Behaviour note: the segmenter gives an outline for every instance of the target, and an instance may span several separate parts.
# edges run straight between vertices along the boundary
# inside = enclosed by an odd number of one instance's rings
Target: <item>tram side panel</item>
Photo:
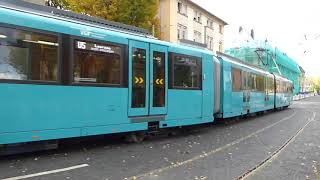
[[[275,88],[276,92],[275,99],[275,108],[278,108],[287,107],[291,105],[293,98],[293,85],[292,81],[289,80],[284,78],[277,75],[275,77]]]
[[[220,62],[218,58],[214,57],[214,70],[213,74],[214,78],[214,82],[212,87],[214,91],[214,100],[213,98],[214,102],[214,116],[219,115],[219,114],[221,110],[221,66]]]
[[[251,82],[251,91],[250,96],[251,94],[251,98],[250,102],[251,102],[250,108],[251,106],[250,112],[252,113],[264,111],[271,109],[272,109],[272,106],[269,105],[272,104],[272,99],[271,101],[267,92],[267,87],[266,80],[269,74],[265,73],[263,73],[256,71],[252,71],[251,74],[250,80]]]
[[[103,131],[104,133],[123,132],[138,130],[145,128],[142,124],[138,124],[123,125],[128,123],[126,115],[127,109],[126,103],[127,101],[127,89],[123,88],[108,88],[86,87],[88,88],[75,87],[30,85],[6,84],[0,84],[0,97],[2,100],[0,107],[1,111],[0,119],[4,120],[0,128],[0,144],[4,144],[62,138],[82,136],[95,134],[95,131]],[[91,126],[94,130],[89,131]]]
[[[274,109],[275,98],[273,97],[275,97],[274,80],[273,76],[274,75],[270,74],[265,77],[266,79],[265,78],[266,88],[266,95],[265,104],[266,110],[270,110]]]
[[[240,76],[236,77],[239,79],[233,79],[232,72],[236,69],[232,68],[232,67],[231,63],[221,58],[219,58],[221,65],[221,71],[222,79],[221,84],[222,88],[221,93],[221,102],[222,100],[221,113],[223,117],[223,118],[227,118],[232,117],[239,116],[242,114],[243,108],[243,93],[241,89],[241,82],[238,82],[237,87],[233,85],[233,81],[238,80],[236,81],[241,81],[241,73],[237,74]]]
[[[204,122],[213,122],[214,120],[214,115],[213,117],[214,112],[215,92],[216,94],[215,81],[214,76],[216,68],[215,67],[214,61],[212,61],[214,55],[210,54],[202,54],[203,59],[202,68],[202,82],[203,96],[202,113],[202,117]]]
[[[191,125],[200,124],[213,121],[213,94],[214,92],[211,86],[213,83],[213,77],[212,73],[213,69],[212,61],[213,55],[195,52],[195,51],[180,49],[176,47],[169,47],[169,78],[168,101],[168,112],[165,121],[160,121],[160,127],[162,128]],[[189,72],[185,69],[190,67],[187,66],[192,66]],[[194,66],[193,62],[198,64]]]
[[[273,109],[274,105],[274,95],[272,74],[269,73],[261,69],[256,68],[242,62],[230,56],[220,53],[219,59],[221,62],[221,99],[222,103],[221,108],[221,113],[217,115],[220,117],[227,118],[244,115],[250,113],[260,112],[268,110]]]

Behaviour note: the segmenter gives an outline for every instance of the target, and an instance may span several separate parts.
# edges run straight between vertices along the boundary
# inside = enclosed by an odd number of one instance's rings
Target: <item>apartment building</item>
[[[208,11],[191,0],[160,0],[159,14],[161,25],[161,39],[167,41],[181,44],[185,44],[207,49],[214,52],[218,51],[223,52],[224,50],[224,26],[228,24],[218,17],[214,15]]]

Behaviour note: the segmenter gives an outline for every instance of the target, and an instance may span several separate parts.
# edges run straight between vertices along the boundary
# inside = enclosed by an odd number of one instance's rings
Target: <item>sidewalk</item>
[[[293,96],[293,101],[297,101],[307,98],[317,96],[317,94],[313,93],[309,93],[307,94],[300,94]]]

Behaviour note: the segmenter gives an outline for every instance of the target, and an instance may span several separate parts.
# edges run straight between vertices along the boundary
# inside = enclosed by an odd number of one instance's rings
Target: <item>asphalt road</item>
[[[10,156],[0,158],[0,179],[16,177],[20,179],[26,178],[35,179],[78,179],[82,180],[93,179],[101,180],[126,179],[163,179],[167,180],[194,179],[202,180],[207,179],[320,179],[320,95],[296,102],[286,110],[269,113],[245,119],[232,120],[227,123],[214,124],[196,128],[191,131],[181,132],[173,136],[158,136],[138,144],[126,144],[117,137],[95,137],[81,142],[75,141],[64,142],[58,150],[54,150]]]

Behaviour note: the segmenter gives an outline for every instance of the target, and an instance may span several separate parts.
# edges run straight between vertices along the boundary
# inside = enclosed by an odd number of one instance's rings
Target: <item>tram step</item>
[[[148,133],[154,134],[159,133],[160,129],[159,126],[159,122],[157,121],[155,122],[148,122]]]

